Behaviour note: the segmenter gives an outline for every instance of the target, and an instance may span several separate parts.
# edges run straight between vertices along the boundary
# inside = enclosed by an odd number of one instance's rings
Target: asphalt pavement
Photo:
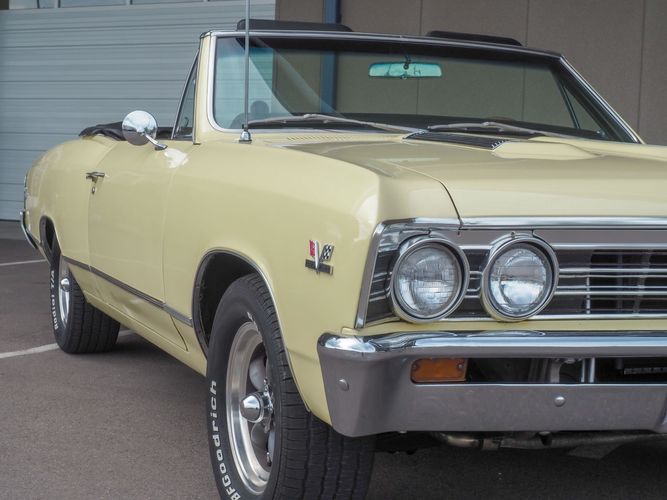
[[[204,380],[197,374],[131,332],[123,333],[114,352],[96,355],[68,355],[55,348],[49,319],[48,266],[23,240],[15,223],[0,223],[0,499],[217,499],[208,457],[204,423]],[[663,499],[667,497],[667,442],[626,445],[610,451],[605,457],[596,459],[575,456],[566,450],[531,451],[511,450],[488,452],[441,447],[419,451],[413,455],[377,453],[368,499],[585,499]]]

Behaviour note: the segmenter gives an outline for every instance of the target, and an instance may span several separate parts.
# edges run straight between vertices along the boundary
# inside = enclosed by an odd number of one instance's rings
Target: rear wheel
[[[68,264],[61,252],[58,243],[55,241],[52,253],[50,276],[51,306],[52,323],[56,342],[62,350],[68,353],[86,353],[103,352],[112,349],[116,342],[120,324],[87,302],[82,291],[71,272]]]
[[[365,497],[372,467],[374,448],[374,438],[349,438],[341,435],[307,411],[296,388],[287,360],[277,319],[270,295],[259,275],[248,275],[232,284],[221,300],[213,323],[207,371],[208,397],[207,415],[210,451],[216,481],[221,498],[304,499],[361,499]]]

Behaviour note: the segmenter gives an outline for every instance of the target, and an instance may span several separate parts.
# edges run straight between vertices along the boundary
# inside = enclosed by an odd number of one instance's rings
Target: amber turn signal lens
[[[467,367],[467,359],[461,358],[436,358],[434,359],[419,359],[413,363],[411,371],[411,378],[413,382],[418,383],[465,382]]]

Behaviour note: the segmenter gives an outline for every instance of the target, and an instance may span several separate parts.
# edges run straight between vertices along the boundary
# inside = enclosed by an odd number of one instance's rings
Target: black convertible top
[[[84,137],[98,135],[102,135],[116,140],[123,141],[125,140],[122,132],[122,121],[95,125],[86,128],[79,133],[79,137]],[[162,139],[167,139],[171,137],[172,127],[158,127],[157,138]]]

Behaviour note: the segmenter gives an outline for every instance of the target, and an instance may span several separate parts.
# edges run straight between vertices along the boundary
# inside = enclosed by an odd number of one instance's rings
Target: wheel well
[[[42,217],[40,221],[40,238],[42,247],[45,255],[48,261],[51,262],[51,259],[53,251],[53,247],[55,240],[55,229],[54,225],[52,221],[46,217]]]
[[[197,274],[193,299],[193,324],[200,343],[205,352],[209,342],[212,325],[217,308],[223,295],[229,286],[240,277],[257,272],[256,268],[245,259],[234,254],[223,252],[215,252],[207,255],[201,263]]]

